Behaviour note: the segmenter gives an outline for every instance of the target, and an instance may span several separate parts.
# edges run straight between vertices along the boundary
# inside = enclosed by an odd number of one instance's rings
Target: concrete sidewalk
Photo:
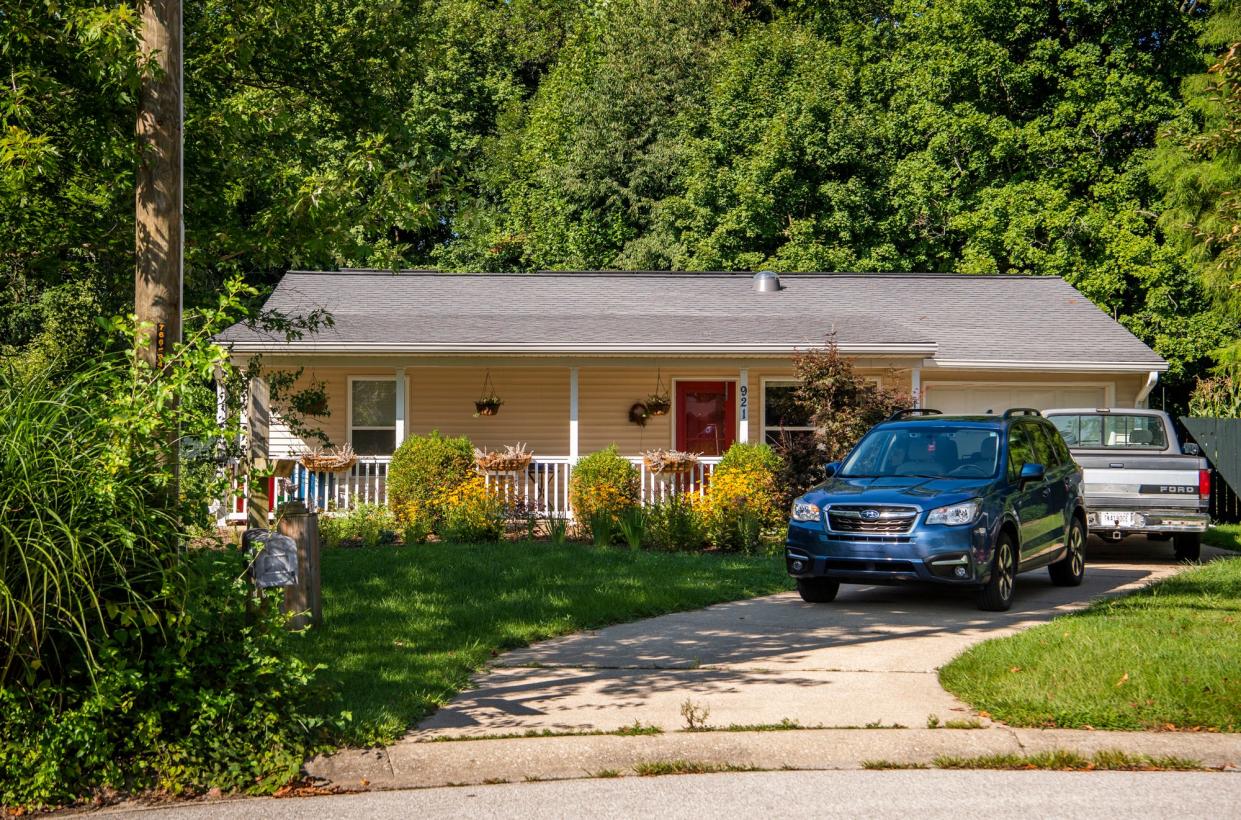
[[[648,736],[579,736],[396,744],[386,750],[351,750],[311,761],[306,768],[311,777],[340,789],[396,789],[581,778],[600,775],[631,775],[639,764],[667,761],[688,761],[710,767],[813,770],[860,769],[866,761],[931,765],[937,756],[1022,755],[1056,750],[1075,751],[1087,757],[1098,751],[1120,749],[1131,755],[1172,756],[1195,760],[1210,768],[1235,769],[1241,765],[1241,736],[1221,734],[1143,733],[1068,730],[1021,730],[995,727],[984,729],[865,729],[791,730],[756,732],[679,732]]]
[[[923,728],[932,714],[944,720],[971,716],[970,710],[939,686],[937,670],[972,644],[1023,629],[1084,606],[1097,597],[1127,592],[1179,570],[1168,544],[1132,539],[1118,545],[1090,542],[1086,582],[1078,588],[1053,587],[1044,569],[1019,576],[1014,607],[1009,613],[980,613],[968,593],[934,588],[845,586],[834,604],[808,605],[793,593],[736,602],[580,633],[504,654],[473,680],[473,686],[419,725],[408,740],[550,731],[611,731],[638,723],[670,731],[686,727],[680,708],[687,702],[710,712],[706,722],[715,726],[773,724],[788,720],[805,727],[863,727],[876,724]]]

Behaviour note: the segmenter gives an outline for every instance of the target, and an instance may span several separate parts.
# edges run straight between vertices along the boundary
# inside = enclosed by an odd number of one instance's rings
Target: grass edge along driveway
[[[1178,574],[1124,597],[1098,601],[1086,609],[1008,637],[991,640],[971,648],[941,670],[940,681],[948,691],[997,720],[1016,726],[1140,730],[1178,729],[1241,732],[1241,558],[1225,558]]]
[[[502,651],[573,632],[792,589],[781,558],[674,553],[523,542],[492,544],[428,544],[419,546],[324,550],[321,557],[324,624],[306,633],[303,653],[308,661],[323,664],[321,706],[326,716],[348,710],[352,715],[340,743],[367,747],[390,742],[468,685],[470,675]]]

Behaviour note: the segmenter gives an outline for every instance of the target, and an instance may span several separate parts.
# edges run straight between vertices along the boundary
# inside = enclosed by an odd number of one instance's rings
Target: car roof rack
[[[888,417],[887,421],[892,421],[913,416],[943,415],[941,411],[935,409],[925,408],[906,408],[895,411],[892,415]]]
[[[1033,408],[1010,408],[1004,412],[1002,418],[1005,419],[1009,419],[1016,416],[1032,416],[1041,417],[1042,413],[1038,410]]]

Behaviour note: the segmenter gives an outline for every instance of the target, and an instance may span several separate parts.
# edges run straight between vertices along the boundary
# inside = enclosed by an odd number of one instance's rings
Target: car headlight
[[[818,505],[799,499],[794,502],[791,515],[792,520],[802,522],[814,522],[820,520],[821,511]]]
[[[981,505],[979,499],[973,499],[968,501],[932,510],[927,514],[926,524],[961,525],[972,523],[977,516]]]

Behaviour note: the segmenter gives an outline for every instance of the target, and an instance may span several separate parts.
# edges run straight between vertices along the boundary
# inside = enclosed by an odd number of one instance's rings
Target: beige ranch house
[[[567,478],[578,457],[613,444],[638,465],[645,450],[670,448],[701,453],[698,486],[733,441],[772,441],[783,430],[809,430],[807,420],[790,409],[793,355],[835,336],[840,349],[868,379],[909,392],[917,404],[950,413],[998,412],[1012,406],[1143,406],[1167,363],[1067,283],[1052,277],[916,274],[553,272],[529,274],[461,274],[353,270],[337,272],[290,271],[265,306],[295,316],[326,308],[335,326],[299,341],[276,340],[239,324],[220,336],[239,360],[261,352],[269,369],[304,368],[303,379],[327,384],[328,413],[312,419],[333,443],[348,442],[362,458],[346,473],[312,474],[293,462],[307,447],[272,413],[267,455],[287,467],[276,495],[304,497],[320,507],[343,507],[360,501],[383,502],[387,461],[406,436],[434,431],[469,437],[478,447],[496,449],[522,442],[536,454],[529,470],[514,479],[531,507],[547,514],[566,513]],[[646,497],[667,491],[667,478],[642,472]],[[670,403],[666,413],[642,417],[641,407],[662,392]],[[493,391],[503,402],[494,415],[479,415],[475,402]]]

